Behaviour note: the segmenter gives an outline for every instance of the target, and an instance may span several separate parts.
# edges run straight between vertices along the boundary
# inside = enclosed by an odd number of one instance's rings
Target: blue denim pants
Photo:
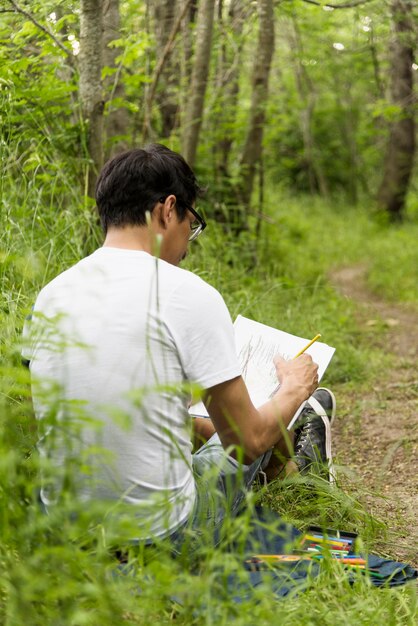
[[[227,453],[224,449],[216,432],[193,456],[193,468],[197,490],[195,503],[191,516],[171,537],[175,550],[180,548],[188,534],[196,539],[200,538],[213,546],[218,544],[221,538],[221,531],[223,523],[226,517],[235,517],[244,504],[246,495],[257,476],[267,466],[273,450],[269,450],[249,465],[241,463]]]

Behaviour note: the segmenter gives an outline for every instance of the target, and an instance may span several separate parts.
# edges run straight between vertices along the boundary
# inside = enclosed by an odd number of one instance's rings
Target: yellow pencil
[[[296,354],[294,358],[296,358],[300,356],[302,354],[316,341],[321,337],[321,334],[317,334],[309,343]]]

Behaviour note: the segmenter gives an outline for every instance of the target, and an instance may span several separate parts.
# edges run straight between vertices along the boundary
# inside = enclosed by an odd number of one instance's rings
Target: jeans
[[[212,546],[217,545],[221,539],[221,534],[223,523],[227,517],[235,517],[244,504],[246,495],[258,474],[265,468],[270,459],[273,450],[269,450],[249,465],[240,463],[224,450],[217,432],[193,455],[193,469],[195,477],[197,494],[193,510],[188,520],[170,536],[175,551],[180,551],[188,537],[193,537],[192,542],[188,542],[187,551],[193,550],[193,545],[197,540],[204,541]]]

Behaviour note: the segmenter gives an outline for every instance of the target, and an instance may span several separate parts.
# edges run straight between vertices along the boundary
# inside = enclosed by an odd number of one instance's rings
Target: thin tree
[[[239,198],[246,212],[248,213],[250,204],[257,164],[261,161],[262,152],[263,129],[265,121],[265,109],[267,102],[269,76],[275,41],[274,28],[274,13],[273,0],[258,0],[259,28],[257,45],[252,76],[252,95],[250,115],[247,134],[240,162],[240,182],[238,188]]]
[[[158,46],[158,59],[149,88],[146,93],[144,104],[144,116],[142,132],[143,138],[145,140],[154,133],[151,123],[151,119],[152,105],[157,93],[157,88],[161,78],[166,89],[157,97],[162,118],[162,126],[161,133],[164,137],[168,137],[174,128],[176,119],[178,106],[176,100],[180,88],[179,85],[180,65],[176,61],[173,65],[171,61],[176,38],[181,28],[182,22],[185,15],[191,4],[191,0],[184,0],[184,5],[175,20],[170,8],[169,14],[170,20],[166,16],[165,24],[171,26],[171,29],[167,36],[160,35],[161,39],[165,42],[163,47]],[[160,14],[156,12],[155,21],[158,22]],[[172,67],[175,67],[177,71],[175,73]]]
[[[215,0],[202,0],[198,10],[195,45],[195,54],[189,93],[186,104],[184,120],[184,129],[182,141],[182,147],[183,155],[193,168],[195,160],[202,120],[205,96],[208,79],[214,16]]]
[[[301,105],[300,116],[300,122],[304,148],[304,162],[307,170],[310,192],[315,193],[318,189],[320,194],[325,197],[329,195],[326,177],[321,165],[320,161],[317,157],[318,152],[312,127],[314,114],[317,98],[316,86],[302,62],[304,51],[301,34],[294,13],[292,19],[293,31],[289,33],[290,46],[297,52],[293,55],[293,65],[295,72],[296,84],[298,91]]]
[[[103,33],[103,0],[81,0],[80,7],[80,42],[79,65],[79,94],[83,118],[87,128],[87,150],[92,164],[88,167],[86,181],[86,192],[90,197],[94,196],[95,185],[98,173],[102,166],[103,160],[103,120],[104,102],[101,77],[102,65]]]
[[[229,177],[229,160],[234,137],[233,126],[235,122],[239,91],[239,80],[242,57],[242,34],[244,22],[249,12],[241,0],[231,0],[227,7],[227,19],[224,19],[223,12],[224,6],[222,0],[218,2],[218,17],[222,38],[222,44],[219,48],[217,89],[220,93],[221,109],[219,113],[222,134],[217,143],[216,150],[217,159],[216,168],[221,184]]]
[[[196,21],[198,0],[191,0],[182,23],[182,49],[183,47],[181,58],[181,83],[183,87],[189,87],[192,73],[192,61],[193,43],[192,38],[194,27]]]
[[[412,17],[413,2],[409,0],[393,0],[391,6],[393,30],[393,35],[391,49],[391,101],[398,109],[397,118],[390,124],[390,132],[384,164],[383,178],[378,191],[377,200],[379,208],[386,211],[392,221],[402,221],[404,213],[406,196],[413,168],[415,149],[415,126],[413,106],[415,101],[413,89],[413,53],[414,31]]]
[[[128,148],[129,115],[127,109],[119,104],[124,100],[125,92],[123,82],[121,78],[122,63],[116,59],[121,55],[121,48],[111,43],[121,38],[120,28],[120,0],[105,0],[103,8],[103,67],[111,68],[113,72],[108,74],[104,79],[104,88],[106,93],[107,107],[107,115],[105,119],[105,151],[108,157]]]
[[[178,56],[167,55],[165,61],[162,65],[159,78],[160,85],[160,89],[156,91],[155,98],[160,112],[161,120],[161,135],[164,137],[169,137],[176,123],[178,104],[179,81],[180,65]],[[159,62],[163,56],[168,42],[173,29],[179,9],[177,0],[159,0],[153,2],[154,20],[154,27],[156,40],[157,56]],[[179,29],[181,22],[177,28]]]

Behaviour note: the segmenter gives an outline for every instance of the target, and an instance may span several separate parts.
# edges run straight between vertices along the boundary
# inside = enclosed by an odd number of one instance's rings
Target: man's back
[[[187,518],[193,505],[195,490],[191,467],[190,421],[187,411],[189,397],[182,383],[189,380],[207,388],[229,376],[239,376],[230,318],[222,299],[216,291],[193,274],[157,259],[146,252],[107,247],[99,250],[59,276],[41,291],[35,307],[34,326],[45,327],[45,318],[52,320],[30,357],[32,374],[43,386],[52,380],[59,384],[58,403],[45,402],[40,388],[34,387],[35,409],[38,417],[45,417],[47,411],[59,407],[57,416],[60,422],[68,416],[61,438],[49,433],[43,444],[44,451],[52,455],[57,466],[63,466],[68,455],[87,455],[89,471],[78,479],[78,492],[81,498],[118,500],[148,508],[139,516],[151,520],[151,532],[158,536],[170,531]],[[47,506],[60,486],[56,484],[52,489],[43,489],[42,498]]]
[[[220,521],[214,498],[197,498],[191,466],[200,484],[202,466],[220,472],[225,459],[224,450],[241,447],[249,485],[273,446],[288,454],[287,439],[283,434],[299,405],[306,400],[318,384],[318,368],[306,354],[292,361],[274,360],[281,388],[259,409],[251,401],[237,358],[231,319],[221,296],[201,279],[177,267],[188,253],[189,245],[207,226],[195,205],[201,191],[194,174],[182,156],[158,144],[119,154],[105,164],[97,181],[96,202],[105,237],[103,247],[53,281],[41,292],[34,309],[32,342],[22,354],[31,364],[35,413],[41,424],[41,453],[50,455],[49,476],[45,474],[41,498],[50,507],[62,493],[73,494],[66,486],[74,483],[74,495],[83,501],[103,500],[110,503],[106,516],[123,512],[143,526],[133,535],[151,540],[198,519]],[[199,384],[216,433],[191,459],[190,420],[187,411],[189,396],[184,383]],[[226,462],[234,477],[243,468],[229,455]],[[238,504],[244,492],[233,479],[239,493],[232,496]],[[153,256],[157,243],[159,261]],[[212,514],[205,509],[212,502]]]

